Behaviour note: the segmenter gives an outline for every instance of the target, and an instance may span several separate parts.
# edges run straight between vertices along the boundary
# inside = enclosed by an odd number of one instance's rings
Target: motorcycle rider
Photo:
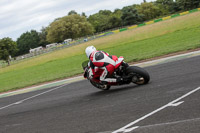
[[[100,82],[103,84],[108,83],[106,82],[113,83],[118,83],[122,82],[123,79],[121,77],[109,78],[113,73],[115,69],[115,66],[120,64],[123,59],[123,57],[119,57],[112,55],[112,56],[107,53],[103,51],[99,51],[93,46],[88,46],[85,50],[85,52],[88,58],[89,58],[88,69],[89,67],[87,75],[84,75],[85,79],[86,77],[90,79],[94,78],[95,80],[95,73],[100,69],[102,70],[102,74],[100,76]]]

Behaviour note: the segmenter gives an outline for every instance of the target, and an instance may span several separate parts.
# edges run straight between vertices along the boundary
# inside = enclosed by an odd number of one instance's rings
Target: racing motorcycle
[[[111,83],[107,82],[108,83],[102,83],[100,80],[100,76],[102,71],[103,70],[99,68],[95,73],[95,77],[94,77],[91,79],[88,78],[88,68],[89,70],[88,64],[89,60],[82,63],[82,67],[84,71],[84,77],[85,77],[89,80],[92,85],[99,89],[104,90],[109,90],[111,86],[117,85],[121,85],[133,83],[139,85],[143,85],[148,83],[150,79],[149,73],[145,70],[142,68],[135,66],[130,66],[125,62],[124,62],[122,58],[122,60],[118,60],[118,63],[116,63],[115,70],[111,76],[110,77],[110,78],[114,78],[121,77],[123,80],[120,82],[115,83]]]

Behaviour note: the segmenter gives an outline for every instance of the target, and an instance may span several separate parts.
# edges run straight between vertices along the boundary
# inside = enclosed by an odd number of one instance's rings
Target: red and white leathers
[[[102,51],[95,51],[93,52],[92,52],[89,58],[90,60],[89,64],[88,62],[89,69],[88,71],[89,75],[88,75],[91,80],[91,78],[95,79],[97,75],[98,77],[100,74],[100,81],[103,81],[113,83],[117,82],[117,79],[115,78],[107,78],[111,75],[112,75],[116,67],[116,65],[120,64],[123,60],[123,57],[120,57],[118,61],[118,59],[117,56],[111,56],[107,53]]]

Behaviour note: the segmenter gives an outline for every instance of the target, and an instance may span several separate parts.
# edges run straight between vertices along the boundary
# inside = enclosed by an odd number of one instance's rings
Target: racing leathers
[[[89,58],[90,60],[88,64],[89,69],[88,72],[88,78],[91,79],[95,79],[95,76],[99,74],[99,72],[101,73],[100,76],[99,81],[100,79],[101,83],[108,83],[106,82],[114,83],[118,82],[123,79],[119,78],[109,78],[113,73],[115,69],[115,67],[118,63],[118,57],[113,55],[112,56],[105,52],[101,51],[93,51]],[[120,57],[119,60],[122,61],[123,59],[123,57]]]

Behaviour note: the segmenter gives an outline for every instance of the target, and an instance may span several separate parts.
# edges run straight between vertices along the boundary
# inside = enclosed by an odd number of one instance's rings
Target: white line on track
[[[199,89],[200,91],[200,87],[199,87],[195,89],[182,96],[171,102],[163,106],[148,114],[132,122],[121,128],[117,130],[112,132],[113,133],[125,133],[130,132],[139,127],[140,126],[136,126],[131,128],[131,126],[132,126],[141,121],[160,111],[168,107],[173,106],[177,106],[181,104],[182,102],[183,104],[183,101],[179,102],[178,101],[198,91]]]
[[[22,100],[16,102],[2,107],[0,107],[0,110],[13,106],[19,104],[23,103],[23,102],[34,98],[47,93],[58,89],[63,87],[69,84],[65,84],[60,86],[59,86],[55,88],[51,89],[47,91],[45,91],[41,93],[35,95]]]
[[[199,121],[200,119],[200,118],[195,118],[193,119],[189,119],[177,121],[169,122],[156,124],[143,126],[140,126],[140,128],[145,128],[158,126],[169,125],[177,124],[187,122],[195,121]]]

